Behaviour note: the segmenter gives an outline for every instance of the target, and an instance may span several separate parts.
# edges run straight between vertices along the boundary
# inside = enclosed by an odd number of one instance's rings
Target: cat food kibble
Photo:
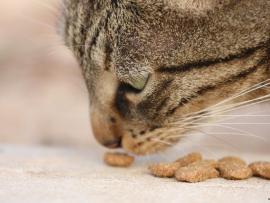
[[[191,153],[189,154],[176,160],[175,162],[171,163],[164,163],[154,164],[149,166],[149,169],[152,175],[159,177],[172,177],[174,176],[176,171],[178,168],[186,166],[194,162],[202,160],[202,157],[200,153]]]
[[[179,163],[179,167],[183,167],[188,165],[192,163],[197,161],[201,161],[202,159],[202,155],[199,153],[198,153],[194,152],[196,153],[191,153],[183,157],[176,160],[175,162]]]
[[[235,157],[224,157],[218,161],[218,168],[220,172],[221,177],[225,178],[226,179],[237,180],[241,180],[246,179],[252,176],[252,171],[247,165],[244,161],[239,158]]]
[[[149,166],[149,169],[152,175],[159,177],[173,177],[175,173],[175,172],[180,166],[181,165],[177,162],[173,162],[175,163],[164,163],[154,164]]]
[[[257,176],[259,176],[263,178],[270,179],[270,162],[253,162],[255,163],[251,163],[249,166],[252,170],[254,175]]]
[[[106,153],[104,156],[104,162],[108,165],[118,167],[129,167],[134,161],[134,157],[128,155],[124,153]]]
[[[224,157],[219,160],[219,164],[222,163],[220,164],[225,163],[225,164],[228,163],[233,162],[237,162],[237,163],[242,165],[246,165],[246,162],[238,157],[232,156],[227,156],[225,157]]]
[[[176,172],[175,174],[175,178],[179,181],[190,182],[192,183],[204,181],[208,179],[215,178],[216,178],[219,176],[219,172],[217,171],[215,167],[217,166],[216,161],[212,160],[201,160],[203,161],[198,161],[193,163],[189,165],[184,167],[180,167]]]
[[[148,168],[151,174],[154,176],[162,178],[171,178],[173,177],[177,180],[181,182],[187,182],[194,183],[204,181],[210,179],[221,177],[230,180],[242,180],[250,178],[252,175],[256,176],[270,180],[270,162],[255,162],[247,165],[245,161],[237,157],[232,156],[228,156],[221,159],[217,161],[213,160],[203,160],[201,154],[194,152],[180,158],[173,162],[167,163],[159,163],[150,165]],[[124,153],[109,153],[104,154],[104,162],[108,165],[116,167],[129,167],[134,161],[134,157],[128,155]]]

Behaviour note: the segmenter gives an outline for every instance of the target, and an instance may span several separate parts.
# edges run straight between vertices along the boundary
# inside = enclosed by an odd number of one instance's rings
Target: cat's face
[[[65,38],[67,45],[71,48],[81,65],[90,96],[90,107],[92,127],[97,140],[102,144],[108,147],[122,147],[127,150],[139,154],[153,153],[163,149],[177,142],[188,131],[202,122],[203,115],[207,119],[210,114],[218,110],[222,106],[256,97],[266,93],[263,89],[251,95],[247,95],[227,100],[232,96],[256,84],[269,78],[269,63],[270,1],[262,0],[256,3],[251,0],[242,1],[238,3],[234,1],[203,0],[187,1],[147,0],[102,0],[98,1],[78,0],[70,0],[66,2],[65,27]]]

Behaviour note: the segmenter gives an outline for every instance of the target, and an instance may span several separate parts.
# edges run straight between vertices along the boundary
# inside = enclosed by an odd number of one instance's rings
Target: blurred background
[[[90,133],[90,127],[88,115],[88,105],[86,89],[78,66],[71,53],[63,46],[60,38],[55,31],[58,9],[60,4],[58,0],[1,0],[0,3],[0,143],[25,143],[30,144],[83,146],[89,144],[91,138]]]
[[[91,134],[88,111],[88,95],[78,66],[71,53],[64,47],[60,37],[56,33],[56,24],[59,11],[59,0],[0,0],[0,143],[57,146],[87,147],[94,141]],[[236,115],[247,115],[246,118],[235,116],[233,120],[200,132],[201,138],[190,141],[188,145],[197,148],[203,148],[209,151],[214,148],[232,150],[236,150],[253,152],[257,151],[270,153],[270,124],[270,111],[269,104],[265,104],[247,108]]]

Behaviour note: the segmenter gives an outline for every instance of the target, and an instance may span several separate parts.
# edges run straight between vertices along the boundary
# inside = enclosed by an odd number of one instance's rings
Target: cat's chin
[[[167,142],[157,142],[155,139],[149,140],[150,139],[142,141],[133,137],[129,135],[125,135],[122,139],[122,146],[125,151],[132,153],[136,155],[143,156],[151,154],[153,154],[164,151],[175,144],[180,140],[180,138],[174,139]]]

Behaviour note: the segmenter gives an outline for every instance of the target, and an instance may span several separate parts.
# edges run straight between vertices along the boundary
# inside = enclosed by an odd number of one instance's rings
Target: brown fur
[[[65,38],[67,45],[71,48],[81,65],[90,95],[91,110],[93,129],[98,140],[103,144],[110,147],[117,147],[121,141],[125,149],[138,154],[145,154],[155,152],[165,148],[168,143],[175,143],[187,130],[184,120],[191,114],[205,109],[254,85],[270,78],[270,0],[243,0],[239,1],[229,0],[224,1],[214,0],[121,0],[67,0],[65,15]],[[233,100],[234,103],[239,102],[269,94],[264,88]],[[140,90],[134,88],[138,82],[146,81],[149,73],[149,78],[144,88]]]

